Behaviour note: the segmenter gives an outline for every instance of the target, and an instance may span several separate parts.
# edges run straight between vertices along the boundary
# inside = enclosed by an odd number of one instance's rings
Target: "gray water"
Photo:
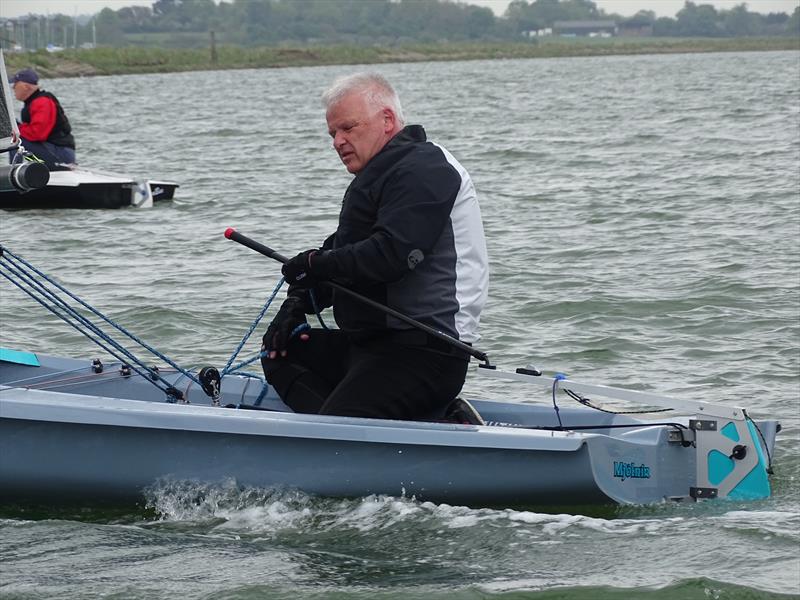
[[[0,595],[4,598],[587,598],[769,598],[784,594],[800,597],[800,87],[800,53],[782,52],[404,64],[378,67],[396,83],[410,121],[421,123],[469,169],[479,191],[491,260],[491,290],[479,344],[502,369],[533,364],[577,379],[745,406],[756,417],[780,418],[784,426],[774,458],[773,497],[768,500],[614,508],[578,515],[436,505],[391,496],[337,501],[297,493],[227,487],[154,489],[145,508],[62,510],[16,506],[0,508]],[[64,79],[44,82],[65,104],[77,132],[79,161],[94,168],[181,182],[176,201],[147,210],[7,212],[0,214],[0,241],[184,366],[224,365],[279,278],[278,265],[222,237],[228,225],[289,255],[319,243],[333,229],[348,177],[330,146],[318,97],[330,80],[355,66]],[[0,285],[0,345],[85,358],[101,352],[4,281]],[[535,391],[469,377],[464,396],[548,401]],[[264,324],[241,356],[255,354]]]

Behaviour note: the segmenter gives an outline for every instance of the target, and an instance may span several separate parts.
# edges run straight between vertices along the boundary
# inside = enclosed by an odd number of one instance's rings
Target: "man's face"
[[[345,96],[336,104],[330,107],[326,115],[329,133],[333,141],[333,146],[348,171],[353,174],[358,174],[394,135],[395,118],[391,109],[376,109],[368,103],[361,93],[354,92]]]
[[[18,81],[13,84],[13,88],[14,94],[17,100],[23,102],[37,89],[37,86],[22,81]]]

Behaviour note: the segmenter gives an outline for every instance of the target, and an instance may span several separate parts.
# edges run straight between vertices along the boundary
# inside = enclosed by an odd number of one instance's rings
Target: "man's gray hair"
[[[370,104],[379,109],[385,107],[392,109],[400,125],[405,125],[405,120],[399,98],[395,90],[385,77],[377,73],[369,72],[362,72],[337,78],[328,90],[322,94],[322,101],[327,111],[352,92],[362,93]]]

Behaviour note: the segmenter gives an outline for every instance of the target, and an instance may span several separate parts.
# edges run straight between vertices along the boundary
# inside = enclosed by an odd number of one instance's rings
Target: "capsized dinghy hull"
[[[556,426],[552,406],[472,401],[485,420],[506,426],[485,426],[455,423],[394,421],[294,414],[270,390],[251,377],[228,375],[223,380],[219,407],[180,374],[160,373],[182,390],[189,403],[172,403],[139,375],[121,373],[119,364],[105,366],[101,372],[91,362],[24,353],[0,356],[0,412],[0,501],[90,502],[138,500],[158,482],[193,481],[208,483],[235,481],[239,486],[289,487],[327,496],[354,497],[372,494],[407,495],[421,500],[478,506],[528,506],[650,502],[688,497],[697,484],[697,448],[688,442],[697,433],[690,429],[678,435],[678,428],[580,408],[561,408],[561,420],[570,426],[596,426],[591,430],[559,431],[526,428]],[[759,422],[766,446],[772,451],[777,423]],[[754,457],[764,450],[750,445]]]

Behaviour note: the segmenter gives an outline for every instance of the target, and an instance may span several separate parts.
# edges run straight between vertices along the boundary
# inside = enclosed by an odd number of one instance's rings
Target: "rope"
[[[28,286],[43,297],[55,303],[55,305],[49,305],[29,290],[25,289],[19,282],[13,280],[6,273],[0,273],[15,285],[57,316],[78,330],[107,351],[111,352],[105,344],[85,331],[77,324],[69,320],[73,319],[99,336],[105,342],[112,344],[118,352],[125,354],[130,360],[136,360],[130,352],[105,334],[97,326],[73,309],[55,293],[43,286],[24,272],[16,271],[14,267],[6,266],[7,270],[26,282]],[[121,358],[112,352],[115,358]],[[58,312],[64,310],[66,314]]]
[[[313,289],[309,289],[309,295],[312,305],[314,311],[320,324],[323,329],[329,329],[325,323],[322,318],[320,309],[318,307],[316,299],[316,295]]]
[[[567,379],[566,375],[562,373],[555,373],[553,381],[552,392],[552,400],[554,409],[559,424],[558,427],[526,427],[532,429],[555,430],[573,430],[607,428],[637,427],[641,424],[631,425],[625,425],[619,424],[595,426],[576,426],[565,428],[562,422],[558,405],[556,399],[556,394],[558,387],[558,382]],[[565,388],[564,392],[569,396],[580,403],[588,407],[605,413],[618,415],[629,414],[643,414],[672,411],[672,408],[642,410],[634,411],[613,411],[602,408],[591,403],[589,398],[584,397],[577,393]],[[677,423],[653,423],[653,425],[670,425],[677,428],[681,436],[681,444],[686,447],[687,443],[682,432],[686,427]],[[495,422],[491,423],[500,426],[512,426],[514,425]]]
[[[155,371],[148,367],[131,352],[112,338],[97,325],[80,313],[54,291],[38,280],[32,273],[63,292],[88,310],[144,348],[163,360],[190,379],[199,384],[195,377],[180,367],[164,355],[107,317],[25,260],[19,257],[4,247],[0,247],[0,265],[17,278],[16,280],[5,272],[0,272],[1,275],[52,313],[80,332],[121,362],[126,363],[126,359],[136,365],[133,369],[169,395],[175,395],[176,389]],[[166,387],[159,386],[156,380],[160,380]],[[45,300],[48,300],[54,304],[48,304]]]
[[[239,363],[230,369],[226,368],[221,374],[222,377],[228,374],[236,373],[240,369],[245,366],[254,362],[266,356],[266,352],[262,351],[253,357]]]
[[[559,427],[564,428],[561,420],[560,413],[556,400],[556,394],[558,387],[558,382],[567,378],[563,373],[556,373],[554,377],[552,389],[552,400],[555,413],[559,423]]]
[[[203,388],[199,379],[188,370],[181,367],[166,356],[106,316],[34,266],[4,247],[0,245],[0,274],[39,304],[85,336],[124,365],[128,364],[136,372],[171,397],[180,399],[184,397],[177,388],[182,377],[188,378],[187,393],[193,382]],[[137,344],[175,369],[181,376],[173,384],[161,377],[157,369],[148,367],[142,361],[64,299],[46,284],[50,285],[62,292]],[[266,313],[285,280],[281,278],[231,356],[222,372],[220,377],[238,372],[241,368],[262,358],[265,352],[232,366],[232,364]],[[312,290],[311,295],[312,305],[322,328],[328,329],[322,318]],[[297,335],[310,326],[306,323],[294,329],[291,336]],[[263,398],[265,389],[259,397]],[[251,373],[246,376],[254,377]]]
[[[653,409],[629,411],[614,411],[602,408],[591,403],[590,399],[582,396],[579,394],[571,390],[564,390],[566,394],[578,402],[586,406],[605,413],[622,415],[627,414],[646,414],[673,411],[672,408]]]
[[[769,447],[763,434],[761,430],[753,419],[745,412],[745,416],[746,420],[753,424],[758,433],[765,451],[767,455],[768,461],[767,469],[766,470],[769,475],[773,475],[774,473],[772,462],[772,457],[770,452]]]
[[[266,301],[264,305],[255,319],[251,324],[247,332],[235,350],[220,374],[223,377],[229,374],[235,374],[241,368],[259,360],[267,354],[263,351],[254,356],[231,367],[233,361],[237,356],[255,329],[258,324],[263,318],[286,279],[282,277]],[[315,294],[313,290],[309,290],[309,294],[314,311],[320,324],[323,329],[329,329],[323,320],[317,304]],[[290,333],[290,339],[311,327],[307,323],[298,326]]]
[[[177,370],[183,373],[188,377],[194,380],[199,386],[199,381],[166,356],[156,349],[152,347],[120,325],[114,322],[103,314],[29,263],[6,248],[2,246],[2,253],[0,257],[10,256],[23,265],[82,305],[88,310],[141,346]],[[110,340],[112,339],[104,333],[96,326],[80,315],[75,310],[62,300],[61,302],[67,310],[84,320],[93,328]],[[143,363],[137,361],[142,367],[147,368]],[[51,292],[53,296],[57,296]]]
[[[257,316],[250,326],[248,330],[239,344],[232,354],[230,358],[220,374],[223,377],[247,364],[249,364],[261,357],[261,354],[232,368],[231,365],[252,334],[258,324],[264,316],[275,297],[285,281],[282,276],[280,279]]]
[[[79,368],[41,375],[34,376],[7,382],[4,385],[16,387],[21,387],[32,388],[38,385],[42,385],[50,383],[51,381],[48,377],[56,377],[66,375],[70,373],[76,373],[84,370],[85,367],[79,367]],[[38,383],[30,383],[25,386],[26,382],[34,382],[37,380],[42,380]],[[51,380],[54,381],[59,381],[57,380]],[[69,378],[69,380],[74,378]]]
[[[267,355],[267,351],[260,351],[258,354],[251,358],[241,362],[233,367],[229,368],[226,365],[226,368],[221,375],[232,373],[236,373],[239,369],[260,359]],[[308,323],[302,323],[293,329],[289,336],[290,339],[311,328]],[[260,320],[260,316],[258,320]]]
[[[47,304],[17,282],[4,273],[0,272],[0,274],[44,307],[91,340],[119,361],[125,363],[126,361],[120,356],[116,350],[99,339],[93,336],[83,329],[77,324],[73,322],[66,316],[58,312],[58,308]],[[167,387],[163,388],[136,367],[132,367],[137,373],[151,381],[164,392],[169,394],[171,393],[169,383],[159,377]],[[108,338],[112,343],[122,349],[126,354],[131,355],[129,352]],[[77,320],[84,319],[81,315],[69,315]],[[93,328],[93,324],[89,323],[88,327]],[[136,360],[137,364],[141,365],[140,361]],[[153,374],[148,369],[147,374]]]

